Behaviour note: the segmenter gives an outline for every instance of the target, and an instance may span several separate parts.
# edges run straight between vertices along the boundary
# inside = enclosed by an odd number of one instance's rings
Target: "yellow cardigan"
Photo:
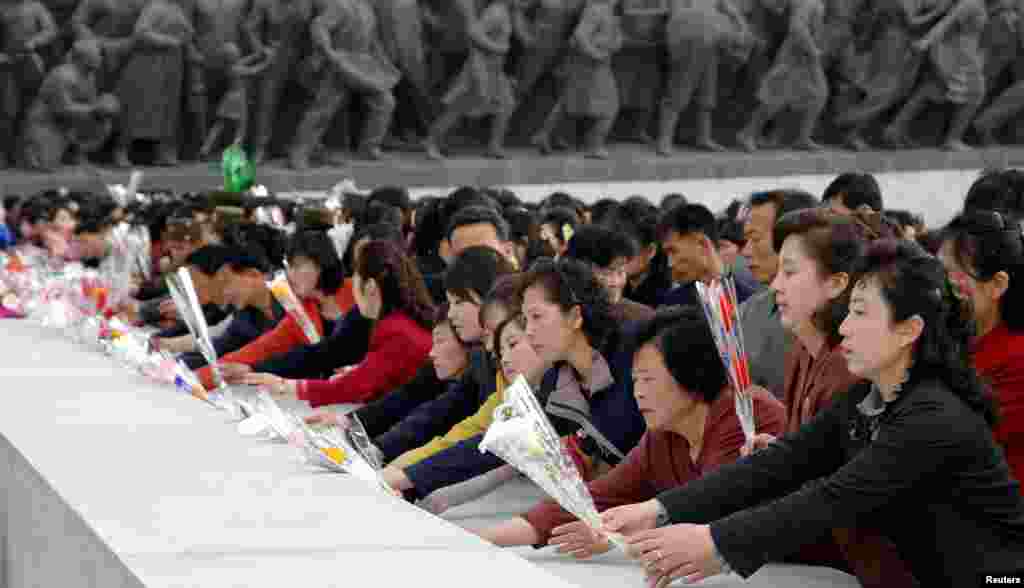
[[[496,390],[474,414],[455,425],[443,436],[436,437],[428,443],[416,449],[410,450],[393,461],[391,465],[402,468],[412,465],[461,442],[478,435],[484,434],[493,421],[493,415],[496,408],[504,399],[504,394],[507,384],[500,369],[496,376]]]

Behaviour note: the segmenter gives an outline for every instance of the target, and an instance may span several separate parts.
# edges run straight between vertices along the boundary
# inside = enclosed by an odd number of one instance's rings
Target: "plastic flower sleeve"
[[[332,426],[314,429],[302,421],[298,421],[308,448],[312,448],[327,458],[326,463],[316,457],[317,461],[333,471],[348,473],[361,480],[388,493],[393,493],[392,488],[380,477],[378,469],[373,466],[371,462],[350,440],[347,434],[339,428]]]
[[[531,479],[566,510],[597,531],[602,531],[602,523],[591,495],[571,457],[567,455],[561,440],[550,423],[525,379],[521,375],[506,391],[506,401],[495,409],[494,421],[485,434],[479,446],[480,452],[490,452],[508,463]],[[625,550],[624,541],[618,536],[608,536],[614,544]]]
[[[320,343],[321,338],[313,322],[291,288],[285,272],[278,272],[267,284],[268,288],[274,297],[287,313],[293,316],[310,344]]]
[[[752,385],[748,357],[746,352],[741,324],[738,315],[738,305],[734,281],[730,276],[722,279],[715,279],[710,284],[696,283],[699,298],[734,393],[736,413],[747,441],[751,442],[756,433],[756,426],[750,389]]]

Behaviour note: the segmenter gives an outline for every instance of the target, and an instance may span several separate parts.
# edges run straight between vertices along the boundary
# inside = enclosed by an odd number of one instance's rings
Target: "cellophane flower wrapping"
[[[597,531],[602,531],[602,523],[590,492],[572,458],[568,455],[560,438],[550,423],[525,378],[520,375],[506,391],[506,401],[496,408],[493,422],[486,432],[479,446],[480,451],[494,454],[527,476],[539,486],[563,508]],[[610,535],[608,539],[624,550],[622,537]]]
[[[309,344],[318,344],[322,340],[315,325],[305,310],[301,302],[294,293],[288,281],[286,273],[282,271],[276,273],[272,279],[267,282],[267,287],[278,302],[296,321],[302,330]]]
[[[752,441],[756,433],[756,425],[751,394],[752,383],[741,323],[738,314],[739,307],[733,277],[717,278],[707,285],[701,282],[696,283],[699,298],[734,393],[736,413],[747,441]]]
[[[347,473],[367,483],[388,493],[393,493],[392,489],[382,478],[379,473],[379,467],[374,466],[374,460],[366,455],[352,439],[349,431],[336,425],[310,426],[300,419],[298,423],[300,431],[291,437],[291,441],[302,448],[309,462],[332,471]]]

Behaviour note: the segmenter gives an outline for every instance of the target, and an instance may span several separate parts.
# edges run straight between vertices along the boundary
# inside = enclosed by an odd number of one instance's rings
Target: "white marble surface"
[[[645,585],[640,569],[617,553],[580,563],[546,550],[493,548],[466,531],[523,512],[539,498],[539,490],[521,479],[478,501],[452,509],[439,518],[342,475],[326,473],[301,464],[294,450],[283,444],[241,437],[224,413],[119,367],[108,358],[76,346],[60,335],[20,321],[0,321],[0,384],[5,404],[0,411],[0,493],[8,508],[0,513],[0,585],[6,588],[74,586],[79,587],[283,586],[424,585],[552,588],[574,586],[618,588]],[[769,566],[745,584],[735,577],[707,581],[714,585],[855,587],[850,577],[817,568]]]

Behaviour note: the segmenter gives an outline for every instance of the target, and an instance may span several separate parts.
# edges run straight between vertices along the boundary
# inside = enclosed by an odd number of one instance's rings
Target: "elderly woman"
[[[710,330],[701,311],[693,307],[669,307],[644,323],[636,335],[637,350],[633,359],[633,392],[648,428],[647,433],[621,463],[603,476],[587,484],[599,510],[652,498],[660,492],[686,483],[737,459],[744,440],[743,432],[735,412],[734,393],[730,388]],[[607,550],[608,543],[594,536],[585,525],[549,499],[523,515],[477,532],[480,536],[500,546],[553,544],[561,551],[581,558]],[[782,404],[766,391],[758,388],[752,392],[758,429],[769,432],[784,430],[785,413]]]
[[[911,241],[886,239],[871,246],[856,280],[848,315],[841,326],[843,352],[850,371],[867,381],[852,388],[815,419],[765,449],[687,485],[661,494],[654,500],[609,511],[603,515],[607,531],[623,533],[658,585],[680,577],[694,582],[730,569],[747,578],[767,562],[780,559],[836,528],[869,522],[890,538],[922,586],[976,586],[980,578],[1020,567],[1024,550],[1024,500],[991,431],[996,415],[988,390],[971,367],[967,348],[971,331],[940,262]]]

